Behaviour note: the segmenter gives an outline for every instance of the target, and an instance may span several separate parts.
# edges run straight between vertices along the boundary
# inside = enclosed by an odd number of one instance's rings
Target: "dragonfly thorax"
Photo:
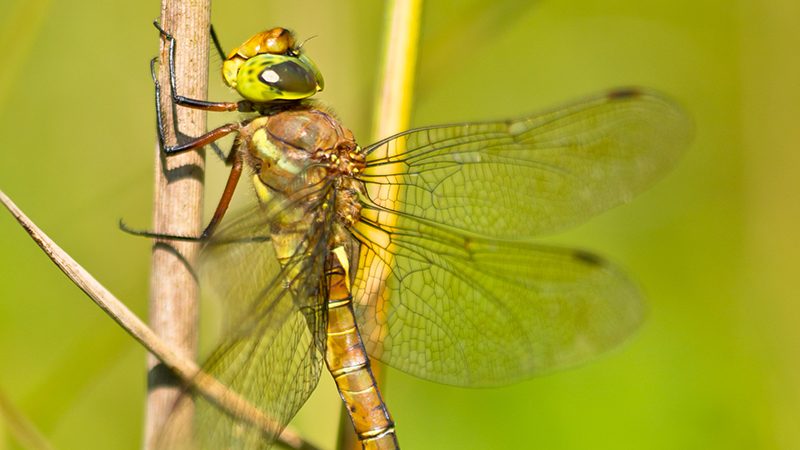
[[[253,181],[256,193],[263,204],[279,205],[280,212],[271,222],[271,238],[278,260],[283,263],[305,248],[307,235],[321,223],[332,223],[332,231],[328,236],[332,247],[344,246],[350,251],[353,246],[345,229],[359,220],[361,210],[360,195],[364,193],[363,183],[354,177],[366,167],[365,159],[352,134],[327,112],[318,109],[308,108],[297,110],[288,110],[254,119],[240,130],[240,150],[245,153],[247,162],[254,173]]]
[[[317,109],[302,109],[285,111],[253,120],[242,131],[241,142],[247,146],[248,161],[252,169],[257,173],[259,180],[266,187],[281,194],[289,194],[300,189],[343,177],[351,178],[365,168],[365,160],[360,148],[356,144],[351,131],[341,126],[339,122],[329,114]]]

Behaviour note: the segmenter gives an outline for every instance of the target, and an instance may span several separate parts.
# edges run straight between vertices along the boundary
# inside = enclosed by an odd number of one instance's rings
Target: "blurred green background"
[[[386,393],[404,449],[800,449],[800,306],[796,278],[799,274],[800,186],[800,61],[800,4],[795,0],[690,1],[680,0],[477,1],[428,1],[424,14],[413,125],[517,116],[614,86],[642,84],[668,93],[688,109],[696,123],[696,139],[677,169],[640,198],[554,239],[600,252],[621,264],[645,287],[651,311],[644,328],[622,348],[590,365],[499,389],[475,390],[442,387],[389,370]],[[138,314],[145,317],[150,243],[119,232],[117,219],[145,227],[150,223],[154,122],[148,61],[158,51],[158,35],[149,22],[159,14],[158,2],[106,2],[98,0],[2,0],[0,6],[0,188],[10,195],[38,224]],[[0,213],[0,391],[60,449],[140,448],[145,386],[144,352],[53,266],[8,214]],[[367,143],[384,5],[370,1],[240,1],[216,2],[211,17],[227,49],[267,26],[281,25],[295,29],[301,37],[316,36],[306,47],[326,76],[326,90],[320,97]],[[314,442],[332,449],[338,420],[339,398],[325,373],[320,387],[293,423]],[[222,165],[210,160],[208,212],[224,175]],[[220,60],[212,55],[211,98],[230,98],[218,76]],[[0,422],[0,448],[20,448]]]

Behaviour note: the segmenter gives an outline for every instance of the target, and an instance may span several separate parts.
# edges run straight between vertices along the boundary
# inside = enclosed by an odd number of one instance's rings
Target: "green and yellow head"
[[[227,85],[235,89],[244,98],[256,103],[264,103],[279,100],[297,100],[310,97],[324,88],[324,83],[321,73],[314,63],[301,51],[292,32],[286,29],[278,27],[258,33],[230,52],[223,64],[223,77]]]

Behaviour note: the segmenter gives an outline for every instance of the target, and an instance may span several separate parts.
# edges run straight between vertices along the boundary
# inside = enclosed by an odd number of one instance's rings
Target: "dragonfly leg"
[[[186,151],[195,150],[212,143],[231,133],[236,132],[241,128],[241,124],[235,122],[233,123],[225,124],[185,143],[172,146],[162,146],[162,151],[167,155],[171,155],[181,153]]]
[[[199,237],[172,235],[153,232],[145,230],[139,230],[128,227],[121,219],[119,222],[119,228],[123,231],[133,235],[150,238],[201,242],[206,241],[214,231],[224,216],[229,206],[243,170],[243,160],[242,153],[236,149],[236,142],[225,160],[231,167],[226,185],[213,215],[211,219]]]
[[[229,206],[243,169],[243,159],[241,151],[236,150],[235,143],[229,154],[228,159],[231,165],[231,168],[226,185],[212,217],[199,238],[203,239],[208,238],[214,231],[222,219]]]
[[[214,102],[186,97],[178,94],[177,87],[175,65],[175,57],[176,39],[161,27],[157,20],[153,24],[168,43],[168,63],[171,97],[174,103],[181,106],[208,111],[224,112],[227,111],[252,111],[252,104],[246,100],[235,102]],[[216,47],[219,45],[215,37],[215,33],[211,35]],[[152,70],[153,64],[151,61],[151,72],[155,72]],[[221,47],[217,49],[221,52]]]
[[[203,237],[175,235],[160,233],[144,230],[130,228],[122,219],[120,219],[118,225],[121,230],[126,233],[137,236],[155,239],[163,239],[185,241],[196,242],[200,242],[204,240]]]

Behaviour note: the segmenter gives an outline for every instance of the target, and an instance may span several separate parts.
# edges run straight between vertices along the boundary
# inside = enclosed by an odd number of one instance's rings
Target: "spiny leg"
[[[130,228],[121,218],[117,226],[124,232],[136,236],[154,239],[159,239],[183,241],[196,242],[202,242],[205,238],[193,236],[189,236],[175,235],[163,233],[158,233],[146,230],[136,229]]]
[[[252,110],[250,102],[246,100],[235,102],[214,102],[203,100],[189,98],[178,94],[176,85],[175,56],[176,41],[174,37],[163,29],[157,21],[152,22],[160,33],[168,42],[168,67],[171,92],[171,96],[174,103],[181,106],[208,111],[224,112],[241,111],[248,111]],[[214,45],[219,45],[216,41]]]
[[[214,231],[224,216],[229,206],[243,169],[243,160],[242,153],[236,149],[236,145],[234,142],[234,147],[229,154],[229,159],[231,164],[231,168],[226,185],[212,217],[200,237],[202,240],[208,238]]]
[[[221,221],[225,214],[229,206],[243,170],[243,158],[241,152],[237,150],[237,144],[235,141],[227,157],[226,161],[231,167],[226,185],[213,215],[211,219],[199,237],[174,235],[153,232],[145,230],[139,230],[130,228],[120,219],[119,226],[122,231],[138,236],[157,239],[164,239],[188,241],[205,241],[209,238]],[[184,148],[177,151],[184,151],[191,150],[191,148]],[[202,142],[199,146],[206,145]]]

